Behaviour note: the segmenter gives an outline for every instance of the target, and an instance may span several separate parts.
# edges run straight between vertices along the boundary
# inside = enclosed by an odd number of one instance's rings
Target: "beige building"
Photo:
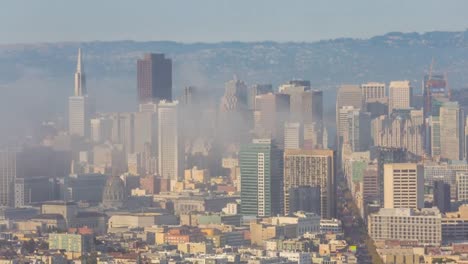
[[[424,166],[412,163],[392,163],[384,165],[384,208],[411,208],[415,209],[424,207]]]
[[[442,216],[437,208],[424,208],[420,210],[405,208],[383,208],[377,213],[373,214],[368,217],[368,226],[369,234],[374,241],[383,240],[395,240],[412,242],[421,245],[429,245],[436,246],[440,245],[442,238],[441,224]]]
[[[396,109],[408,109],[411,107],[412,89],[410,82],[411,81],[392,81],[391,83],[390,81],[389,92],[389,113]]]
[[[468,205],[464,205],[460,206],[458,212],[447,212],[442,219],[442,237],[444,242],[449,241],[453,242],[460,241],[465,241],[468,236]]]
[[[334,217],[335,213],[335,158],[333,150],[285,150],[284,155],[284,210],[285,214],[289,214],[290,199],[289,190],[294,187],[307,186],[320,187],[320,209],[322,218],[330,218]]]
[[[186,169],[185,171],[184,178],[186,182],[194,182],[205,183],[209,181],[209,171],[205,169],[198,169],[196,166],[191,169]]]
[[[386,101],[386,90],[385,83],[372,82],[368,82],[370,83],[361,84],[361,87],[362,97],[365,102],[371,102],[380,101],[378,102]]]
[[[261,223],[251,222],[250,225],[251,241],[251,245],[256,246],[263,246],[264,241],[274,238],[293,238],[297,237],[297,224],[286,224],[288,223],[277,225],[273,225],[266,223]]]
[[[126,231],[132,228],[142,228],[149,227],[155,225],[175,225],[179,222],[176,216],[167,214],[155,213],[139,213],[135,214],[117,214],[110,217],[108,221],[108,232],[119,232]]]

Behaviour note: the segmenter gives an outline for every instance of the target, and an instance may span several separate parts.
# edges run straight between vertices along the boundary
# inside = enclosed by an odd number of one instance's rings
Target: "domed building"
[[[108,178],[104,189],[102,203],[104,207],[111,208],[119,208],[123,206],[126,199],[126,193],[124,183],[120,177],[116,176],[113,176]]]

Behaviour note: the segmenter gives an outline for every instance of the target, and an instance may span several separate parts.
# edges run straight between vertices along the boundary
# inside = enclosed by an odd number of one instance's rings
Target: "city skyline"
[[[465,4],[443,8],[433,0],[401,3],[397,11],[393,3],[360,2],[340,4],[298,1],[290,3],[261,0],[246,5],[246,1],[149,2],[145,5],[104,0],[93,5],[66,5],[55,0],[56,5],[25,5],[23,0],[7,7],[26,7],[23,12],[10,12],[25,17],[9,30],[11,38],[39,13],[48,19],[38,19],[37,27],[65,15],[53,27],[43,26],[42,39],[52,42],[59,32],[64,39],[71,34],[84,42],[0,45],[0,89],[0,122],[0,263],[102,264],[111,263],[142,264],[155,263],[274,264],[348,263],[352,264],[468,262],[468,88],[468,32],[392,33],[367,39],[338,39],[313,43],[291,42],[242,42],[238,30],[250,27],[240,35],[247,38],[266,26],[271,29],[255,36],[259,38],[288,31],[280,37],[293,39],[299,32],[307,39],[309,30],[328,28],[332,34],[364,32],[369,33],[391,17],[391,27],[398,27],[407,20],[406,28],[420,28],[427,18],[447,13],[453,16],[430,26],[432,31],[457,21]],[[208,41],[213,36],[239,38],[238,42],[200,43],[113,41],[86,42],[86,38],[99,31],[103,40],[123,31],[133,36],[172,33],[175,39],[185,32],[173,30],[189,23],[185,40],[195,35]],[[94,17],[104,7],[108,7],[98,23]],[[81,28],[60,29],[79,21]],[[52,110],[41,114],[34,111],[37,106]],[[197,30],[209,20],[205,35]],[[17,91],[15,84],[22,81],[26,89]],[[24,93],[27,100],[19,100],[14,93]],[[31,124],[28,130],[17,125],[22,122]],[[414,4],[425,14],[414,14]],[[86,34],[81,34],[89,25],[96,25]],[[173,18],[170,23],[148,24]],[[348,27],[332,28],[347,21]],[[23,116],[17,109],[35,114]],[[312,24],[322,17],[323,24]],[[113,30],[101,30],[112,24]],[[374,12],[379,6],[385,13]],[[50,89],[51,84],[61,88]]]

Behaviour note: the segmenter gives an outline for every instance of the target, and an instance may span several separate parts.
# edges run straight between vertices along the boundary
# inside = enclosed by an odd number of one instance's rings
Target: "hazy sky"
[[[468,26],[468,0],[270,0],[80,0],[13,0],[0,2],[0,43],[75,41],[106,40],[171,40],[187,42],[210,42],[234,40],[247,41],[265,40],[286,41],[310,41],[340,37],[368,37],[392,31],[419,32],[438,30],[465,30]]]

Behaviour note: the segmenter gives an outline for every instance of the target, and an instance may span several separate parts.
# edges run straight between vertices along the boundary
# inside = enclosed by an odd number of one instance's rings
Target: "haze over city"
[[[0,213],[0,263],[102,264],[107,263],[266,263],[468,263],[468,22],[466,1],[316,1],[230,1],[224,0],[174,1],[20,1],[3,2],[0,11]]]

